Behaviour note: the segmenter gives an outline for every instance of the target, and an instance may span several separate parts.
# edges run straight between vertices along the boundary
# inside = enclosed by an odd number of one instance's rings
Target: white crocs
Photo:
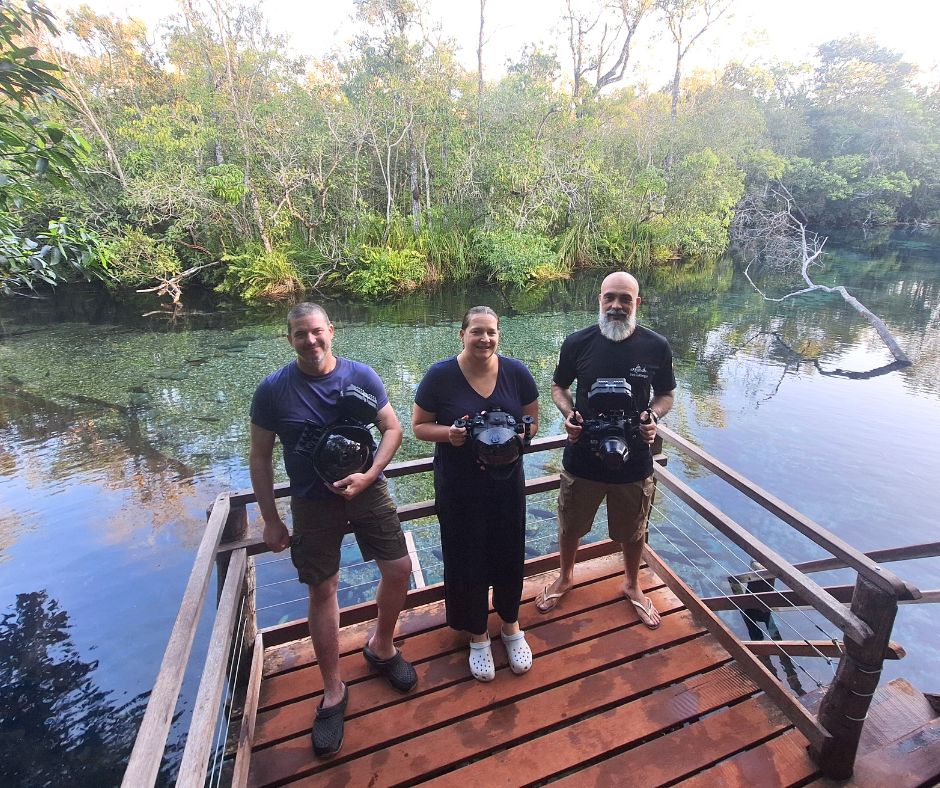
[[[488,637],[485,641],[477,642],[470,642],[470,652],[469,659],[470,669],[473,677],[482,682],[487,682],[492,681],[495,677],[495,665],[492,654],[491,647],[491,641]]]
[[[515,634],[507,635],[501,632],[501,636],[506,648],[510,666],[513,673],[519,675],[526,673],[532,666],[533,660],[533,656],[530,648],[526,641],[524,632],[521,631]]]

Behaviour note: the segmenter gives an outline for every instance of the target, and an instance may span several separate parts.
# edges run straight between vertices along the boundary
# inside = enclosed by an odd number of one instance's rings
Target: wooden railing
[[[835,679],[821,705],[818,718],[809,713],[705,604],[665,566],[652,549],[644,551],[649,564],[707,627],[809,740],[812,753],[826,776],[843,779],[851,774],[861,729],[885,658],[904,654],[889,641],[898,601],[919,599],[920,592],[877,563],[662,425],[663,438],[827,551],[839,566],[854,568],[858,574],[849,609],[843,603],[847,593],[833,594],[806,577],[806,572],[786,561],[666,469],[664,456],[657,455],[655,479],[767,569],[765,575],[783,579],[797,598],[813,607],[845,633],[845,649]],[[251,489],[219,495],[210,511],[207,526],[160,669],[122,784],[123,788],[151,788],[155,783],[214,563],[218,568],[219,588],[218,608],[177,781],[178,788],[204,786],[226,673],[226,658],[236,632],[243,633],[235,647],[244,653],[251,668],[245,718],[239,741],[233,786],[244,785],[251,745],[252,706],[260,680],[263,648],[307,636],[306,622],[293,622],[257,632],[253,556],[269,551],[262,539],[248,537],[247,505],[256,502]],[[390,464],[384,474],[390,478],[432,470],[430,458]],[[374,601],[341,610],[341,626],[376,618]],[[410,591],[406,607],[416,607],[443,598],[442,585],[438,584]],[[435,514],[434,500],[400,506],[397,511],[402,522]],[[607,540],[581,548],[579,561],[618,551],[620,546]],[[559,559],[556,554],[526,561],[527,576],[557,568]],[[558,474],[526,481],[527,495],[559,488]],[[564,435],[534,440],[527,453],[563,447]],[[275,486],[275,497],[290,495],[289,484]]]

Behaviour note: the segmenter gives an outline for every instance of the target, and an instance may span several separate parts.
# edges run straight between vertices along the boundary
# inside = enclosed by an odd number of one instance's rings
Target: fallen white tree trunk
[[[745,269],[745,276],[757,292],[766,301],[779,302],[815,291],[838,294],[870,323],[898,363],[904,366],[913,365],[882,320],[847,291],[844,286],[831,287],[817,284],[812,280],[809,271],[810,265],[817,264],[827,240],[815,234],[808,234],[805,224],[793,215],[793,198],[785,188],[780,187],[781,191],[773,190],[762,198],[755,199],[736,216],[735,239],[747,247],[758,247]],[[784,273],[799,264],[801,276],[808,286],[777,298],[765,294],[751,276],[752,266],[762,266]],[[767,208],[764,203],[768,196],[781,201],[786,209],[781,211]]]

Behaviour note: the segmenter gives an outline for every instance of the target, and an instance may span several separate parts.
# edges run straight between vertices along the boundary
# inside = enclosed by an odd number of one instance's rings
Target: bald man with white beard
[[[557,578],[543,589],[536,601],[538,611],[548,613],[572,586],[575,557],[582,538],[591,530],[597,510],[606,497],[610,538],[622,545],[625,572],[623,595],[632,603],[642,624],[655,630],[662,621],[651,600],[643,594],[638,577],[654,487],[651,447],[656,435],[658,421],[668,413],[674,401],[675,382],[671,350],[666,339],[636,323],[636,311],[641,302],[637,279],[625,272],[616,272],[605,278],[601,286],[598,323],[568,336],[562,346],[552,383],[552,399],[564,417],[568,440],[564,453],[558,509],[561,570]],[[636,409],[640,412],[640,440],[631,445],[629,455],[620,468],[606,467],[582,438],[584,419],[596,417],[587,399],[592,385],[599,379],[622,379],[630,385]],[[570,389],[575,380],[578,386],[575,398]]]

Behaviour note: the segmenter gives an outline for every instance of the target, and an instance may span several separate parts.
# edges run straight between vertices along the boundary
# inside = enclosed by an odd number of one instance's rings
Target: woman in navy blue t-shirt
[[[493,606],[503,622],[501,633],[513,672],[521,675],[531,667],[533,657],[518,623],[525,558],[525,481],[521,458],[507,479],[496,479],[477,463],[467,441],[466,428],[454,427],[455,420],[500,407],[520,422],[524,415],[533,417],[532,436],[538,429],[538,390],[532,375],[521,361],[497,355],[500,319],[490,307],[478,306],[466,312],[460,333],[463,349],[457,356],[432,365],[416,391],[412,425],[416,437],[436,444],[434,463],[435,499],[441,533],[447,618],[449,627],[470,633],[470,669],[475,678],[486,682],[496,677],[488,629],[488,587],[493,586]]]

